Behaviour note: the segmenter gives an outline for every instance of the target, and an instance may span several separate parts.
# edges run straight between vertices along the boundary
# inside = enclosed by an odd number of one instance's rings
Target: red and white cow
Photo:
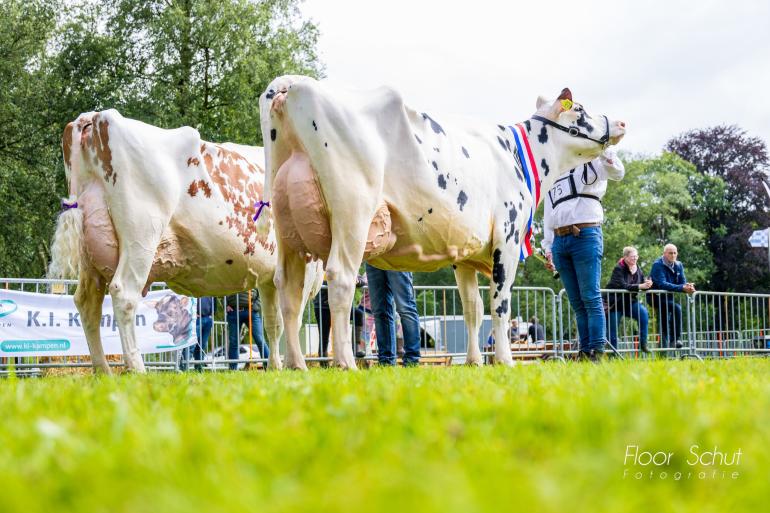
[[[106,288],[112,297],[128,370],[143,372],[145,367],[136,345],[133,320],[137,304],[153,281],[165,281],[175,292],[196,296],[221,296],[257,287],[261,296],[263,320],[271,346],[270,367],[281,368],[278,346],[282,325],[273,278],[276,261],[276,242],[269,210],[262,213],[267,230],[258,234],[253,219],[256,203],[262,200],[264,154],[262,148],[202,141],[197,130],[188,127],[166,130],[121,116],[116,110],[81,114],[75,121],[68,124],[63,135],[63,152],[70,193],[55,233],[49,277],[80,277],[75,297],[95,369],[109,373],[98,330]],[[309,272],[303,302],[312,290],[318,290],[322,276],[313,265]]]
[[[383,88],[365,92],[333,91],[309,77],[288,76],[276,78],[259,99],[267,165],[265,196],[272,201],[279,239],[276,277],[287,334],[287,367],[306,368],[298,355],[298,325],[294,322],[301,304],[298,291],[304,276],[303,257],[320,258],[325,264],[333,326],[346,323],[354,288],[356,271],[363,259],[380,268],[391,270],[432,271],[448,265],[454,265],[470,341],[477,341],[483,312],[476,274],[480,270],[492,278],[491,309],[496,340],[506,340],[511,290],[532,209],[561,174],[598,156],[608,144],[617,144],[625,132],[625,124],[602,116],[591,117],[565,88],[555,102],[538,99],[536,115],[514,126],[463,126],[409,108],[395,90]],[[352,353],[343,333],[334,333],[335,363],[346,368],[356,368]],[[504,343],[496,345],[496,362],[512,365],[511,352]],[[469,343],[467,362],[479,365],[482,358],[477,344]]]

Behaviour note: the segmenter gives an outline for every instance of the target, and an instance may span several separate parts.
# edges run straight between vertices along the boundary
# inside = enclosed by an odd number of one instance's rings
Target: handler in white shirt
[[[603,255],[603,238],[601,226],[604,217],[601,199],[606,191],[608,179],[621,180],[626,170],[613,149],[607,148],[601,156],[585,165],[572,170],[557,181],[545,198],[544,235],[542,246],[545,251],[549,269],[558,271],[576,316],[580,346],[579,356],[595,360],[603,353],[605,344],[605,317],[600,292],[601,262]]]

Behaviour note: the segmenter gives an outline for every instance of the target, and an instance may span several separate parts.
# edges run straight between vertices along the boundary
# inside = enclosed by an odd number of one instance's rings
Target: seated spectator
[[[226,296],[225,301],[226,316],[228,331],[228,360],[232,360],[228,365],[231,370],[236,370],[240,354],[239,347],[241,326],[249,326],[249,290],[234,295]],[[270,352],[264,338],[261,314],[261,305],[258,291],[254,288],[251,292],[251,326],[253,342],[257,345],[261,357],[265,359],[269,358]]]
[[[529,339],[534,343],[545,342],[545,330],[542,324],[539,324],[537,316],[532,316],[529,321],[528,334]]]
[[[664,248],[663,255],[653,263],[650,275],[655,290],[662,290],[670,293],[661,294],[652,299],[652,303],[658,314],[661,337],[661,346],[665,348],[683,348],[680,341],[682,333],[682,310],[680,305],[676,303],[674,295],[669,292],[682,292],[689,294],[695,293],[695,284],[686,281],[683,264],[677,260],[678,250],[674,244],[667,244]]]
[[[511,343],[521,343],[526,342],[528,334],[521,331],[522,327],[520,325],[518,318],[511,318],[510,339]]]
[[[213,325],[213,321],[212,317],[214,306],[214,298],[210,297],[202,297],[198,299],[198,313],[196,325],[197,343],[192,348],[192,359],[196,361],[201,361],[203,357],[204,349],[207,345]],[[190,347],[183,349],[180,365],[180,370],[184,371],[188,370],[191,348]],[[195,363],[195,371],[201,371],[203,366],[199,363]]]
[[[489,332],[484,345],[484,351],[486,352],[490,352],[494,351],[495,339],[494,335],[494,331],[492,328]]]
[[[637,321],[639,328],[639,340],[641,352],[649,353],[647,342],[648,334],[648,322],[649,316],[646,307],[638,301],[637,292],[647,290],[653,285],[650,278],[645,279],[643,271],[638,265],[638,252],[636,248],[628,246],[623,249],[623,256],[618,262],[614,269],[610,279],[604,288],[616,290],[625,290],[631,293],[609,293],[607,304],[608,308],[608,325],[610,337],[610,344],[617,350],[617,340],[618,322],[624,317],[628,317]]]

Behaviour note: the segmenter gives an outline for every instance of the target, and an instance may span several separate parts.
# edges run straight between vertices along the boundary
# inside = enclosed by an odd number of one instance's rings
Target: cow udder
[[[313,258],[328,259],[332,240],[328,213],[321,192],[315,172],[306,154],[295,150],[279,169],[274,180],[272,204],[278,232],[291,249],[302,254],[310,254]],[[364,260],[386,253],[395,245],[396,237],[392,230],[391,216],[386,204],[382,203],[374,215],[369,228],[364,256]]]

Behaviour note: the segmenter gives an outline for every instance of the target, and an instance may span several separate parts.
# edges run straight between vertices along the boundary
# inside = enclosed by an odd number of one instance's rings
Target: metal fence
[[[695,292],[692,297],[692,304],[690,349],[695,353],[708,357],[721,357],[734,356],[739,354],[766,353],[770,352],[770,295],[742,293]]]
[[[640,293],[602,289],[608,339],[617,352],[627,358],[650,358],[656,353],[673,357],[729,357],[742,354],[770,353],[770,295],[705,292],[697,292],[690,296],[656,291]],[[511,303],[511,323],[505,343],[510,345],[514,358],[520,360],[569,356],[577,352],[579,344],[575,314],[563,289],[557,295],[551,288],[513,287]],[[261,353],[259,345],[248,339],[248,322],[240,322],[248,310],[239,306],[234,312],[225,312],[226,298],[215,298],[211,334],[201,345],[200,356],[194,358],[192,350],[185,350],[143,355],[147,368],[159,370],[194,368],[217,371],[231,368],[264,367],[267,361]],[[448,364],[464,362],[469,342],[458,291],[455,286],[414,286],[419,317],[421,354],[424,363]],[[323,291],[306,306],[300,332],[300,339],[304,355],[311,364],[326,365],[331,359],[330,348],[325,348],[325,334],[330,335],[328,307],[323,307]],[[363,362],[376,360],[377,336],[365,286],[357,291],[347,330],[354,353]],[[16,370],[35,372],[51,367],[89,367],[90,359],[86,356],[66,358],[48,357],[4,358],[0,360],[0,373],[5,373],[12,365]],[[0,279],[0,288],[43,293],[74,294],[77,281],[58,280]],[[496,341],[492,335],[492,318],[489,311],[489,287],[480,287],[484,314],[477,342],[488,362],[493,360]],[[238,357],[228,357],[228,341],[233,331],[238,348]],[[122,366],[122,356],[110,356],[111,365]],[[164,283],[155,283],[151,290],[166,288]],[[280,350],[285,355],[285,341],[282,337]],[[399,330],[397,337],[399,349],[403,340]],[[645,332],[648,352],[643,351]]]
[[[684,294],[674,294],[662,291],[631,292],[623,290],[601,289],[602,305],[605,315],[605,334],[613,352],[638,358],[648,358],[657,353],[673,356],[689,355],[692,316],[691,299]],[[558,303],[560,310],[559,318],[561,323],[561,342],[565,354],[576,353],[579,347],[576,315],[569,303],[565,289],[561,290],[558,297]]]

